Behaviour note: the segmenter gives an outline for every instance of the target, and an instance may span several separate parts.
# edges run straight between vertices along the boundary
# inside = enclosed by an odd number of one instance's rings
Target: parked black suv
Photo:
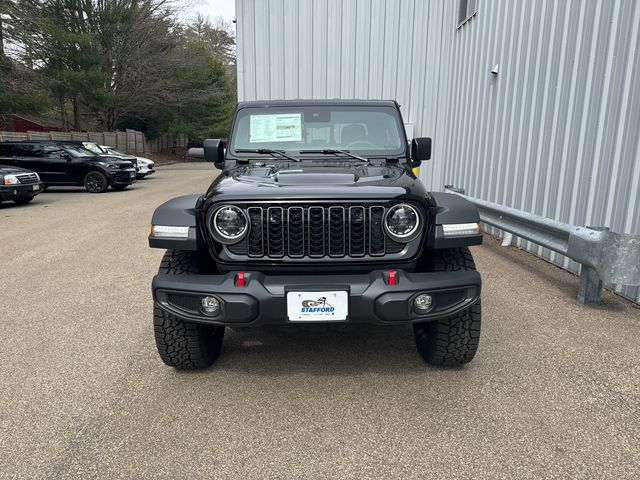
[[[139,170],[136,156],[130,155],[124,153],[120,153],[114,154],[107,151],[100,145],[94,142],[82,141],[73,141],[69,144],[79,145],[99,156],[130,161],[133,165],[137,172]]]
[[[398,104],[392,101],[299,101],[241,102],[236,109],[227,149],[219,140],[204,141],[204,157],[223,171],[204,194],[178,197],[161,205],[153,215],[149,246],[167,250],[153,283],[155,339],[160,356],[166,364],[185,369],[208,367],[219,355],[225,328],[291,323],[360,322],[383,324],[412,324],[418,350],[427,362],[439,365],[460,365],[473,359],[479,342],[481,318],[481,280],[468,247],[482,243],[477,208],[456,194],[430,193],[411,170],[431,156],[431,138],[415,138],[409,148]]]
[[[92,193],[103,193],[110,185],[113,189],[121,190],[136,182],[136,170],[132,162],[110,157],[98,156],[82,146],[71,142],[43,141],[18,141],[0,143],[0,163],[29,169],[37,172],[46,186],[66,186],[75,185],[84,186],[86,190]]]
[[[13,201],[18,204],[25,204],[31,201],[35,196],[43,191],[43,183],[36,172],[17,167],[4,165],[0,164],[0,202],[7,201]]]

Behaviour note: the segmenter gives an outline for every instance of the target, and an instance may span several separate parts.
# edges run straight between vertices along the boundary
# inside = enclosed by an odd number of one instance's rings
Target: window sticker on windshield
[[[250,132],[249,139],[250,143],[271,142],[293,142],[302,140],[301,121],[301,113],[293,113],[289,114],[252,115],[250,115]]]

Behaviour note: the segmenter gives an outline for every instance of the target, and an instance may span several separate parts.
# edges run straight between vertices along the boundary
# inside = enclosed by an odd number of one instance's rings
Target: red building
[[[25,115],[12,114],[11,117],[11,122],[12,130],[16,132],[21,132],[34,131],[38,132],[61,131],[63,130],[59,122],[49,119]]]

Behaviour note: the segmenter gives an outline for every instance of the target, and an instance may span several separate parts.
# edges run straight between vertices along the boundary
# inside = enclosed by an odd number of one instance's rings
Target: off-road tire
[[[86,190],[91,193],[102,193],[107,190],[108,186],[108,181],[107,177],[104,173],[94,170],[87,173],[84,178],[83,183]]]
[[[32,201],[35,197],[33,196],[31,197],[25,197],[17,199],[14,200],[15,203],[19,205],[23,205],[28,203]]]
[[[467,309],[452,315],[427,322],[413,324],[415,340],[418,351],[426,362],[433,365],[446,366],[452,366],[461,365],[469,362],[474,358],[479,344],[481,325],[481,301],[479,300]],[[463,270],[475,270],[475,264],[469,249],[465,247],[456,249],[436,250],[431,253],[428,263],[429,270],[435,272],[443,272]]]
[[[154,331],[157,350],[164,363],[177,369],[200,369],[210,367],[221,353],[225,327],[201,324],[185,321],[154,306]],[[197,252],[167,250],[160,264],[159,273],[173,275],[192,275],[199,274],[201,270]]]

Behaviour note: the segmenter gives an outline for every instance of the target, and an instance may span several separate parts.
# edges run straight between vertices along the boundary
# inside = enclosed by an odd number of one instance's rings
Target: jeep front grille
[[[405,245],[389,239],[384,232],[383,223],[386,207],[379,205],[286,205],[282,206],[252,206],[245,208],[250,224],[249,234],[241,242],[226,247],[232,254],[257,259],[307,258],[311,259],[351,257],[377,257],[401,252]]]

